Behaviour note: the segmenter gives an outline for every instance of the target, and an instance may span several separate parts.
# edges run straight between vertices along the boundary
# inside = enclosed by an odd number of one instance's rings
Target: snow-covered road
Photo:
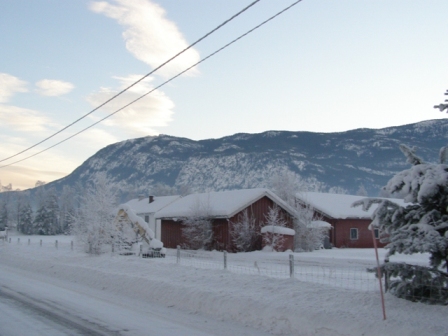
[[[339,249],[315,251],[311,253],[295,253],[296,269],[295,278],[289,278],[287,264],[289,253],[250,252],[228,255],[229,269],[224,270],[222,264],[223,252],[194,253],[190,266],[188,260],[178,263],[171,256],[177,252],[171,250],[167,258],[144,259],[134,256],[123,256],[107,253],[97,256],[88,255],[78,248],[71,249],[71,237],[14,236],[11,243],[0,243],[0,289],[4,294],[0,299],[0,335],[73,335],[86,334],[76,328],[80,323],[91,330],[90,334],[149,335],[266,335],[331,336],[336,335],[393,336],[398,335],[421,336],[448,336],[448,307],[411,302],[397,298],[389,293],[385,295],[387,319],[383,321],[379,291],[371,286],[367,278],[358,279],[359,270],[371,266],[374,261],[374,251],[367,249]],[[396,256],[403,261],[421,264],[427,262],[428,255]],[[23,307],[23,303],[32,305],[39,304],[38,310]],[[329,280],[350,286],[334,286]],[[267,276],[261,271],[263,267],[271,272]],[[287,277],[274,276],[278,270]],[[245,273],[250,267],[257,272]],[[49,318],[54,314],[64,319]],[[320,267],[326,274],[316,271]],[[383,259],[385,251],[379,251]],[[56,248],[55,238],[60,242]],[[303,277],[312,268],[313,272]],[[367,279],[369,286],[363,287]]]
[[[55,335],[159,335],[163,336],[174,335],[260,335],[260,331],[243,326],[227,324],[194,314],[187,314],[172,308],[130,301],[123,298],[93,290],[81,285],[71,284],[2,265],[0,276],[0,335],[10,336],[33,335],[51,336]]]

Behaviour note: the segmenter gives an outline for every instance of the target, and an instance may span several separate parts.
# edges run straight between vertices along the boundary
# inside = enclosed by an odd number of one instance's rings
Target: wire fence
[[[37,246],[48,249],[48,248],[69,250],[73,251],[75,249],[75,245],[73,240],[68,241],[65,239],[62,240],[56,239],[54,241],[50,242],[47,240],[16,237],[12,238],[13,237],[7,237],[1,241],[3,244],[7,244],[20,246]]]
[[[178,250],[168,250],[166,257],[168,262],[187,266],[191,266],[203,269],[219,269],[226,270],[233,273],[240,274],[256,275],[281,279],[293,278],[301,281],[320,284],[335,287],[363,291],[379,291],[379,283],[377,277],[372,273],[367,271],[368,267],[363,266],[317,265],[311,265],[294,259],[294,255],[290,254],[287,258],[271,260],[244,260],[244,258],[238,258],[238,254],[230,254],[226,252],[212,252],[176,249]],[[374,267],[373,263],[369,266]]]
[[[209,270],[225,270],[232,273],[261,276],[280,279],[291,279],[333,287],[361,291],[380,292],[376,266],[374,261],[352,266],[296,259],[294,254],[287,255],[282,253],[277,256],[267,255],[262,257],[258,260],[247,257],[247,254],[196,250],[185,250],[179,249],[168,249],[164,258],[153,259],[162,262]],[[448,273],[417,266],[401,264],[399,271],[392,271],[392,263],[381,266],[381,279],[383,288],[397,296],[412,301],[418,301],[433,304],[441,304],[448,305]],[[66,239],[50,241],[49,240],[14,237],[9,237],[1,240],[0,245],[5,244],[19,246],[36,246],[48,250],[56,250],[68,252],[79,250],[74,242]],[[123,250],[113,245],[109,251],[114,255],[123,255]],[[138,250],[127,255],[143,256]]]

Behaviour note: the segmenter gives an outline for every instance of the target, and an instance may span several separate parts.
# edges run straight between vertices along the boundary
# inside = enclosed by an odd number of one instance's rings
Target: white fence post
[[[224,269],[227,269],[227,251],[224,251]]]
[[[181,263],[180,262],[180,247],[181,246],[177,245],[177,264]]]
[[[28,245],[30,245],[30,239],[28,239]]]
[[[42,239],[40,239],[40,247],[42,247]]]
[[[294,278],[294,256],[295,255],[291,254],[289,256],[289,260],[290,276],[292,278]]]
[[[58,248],[58,240],[55,240],[55,246],[57,250]]]
[[[71,249],[73,252],[74,246],[73,241],[71,241]]]

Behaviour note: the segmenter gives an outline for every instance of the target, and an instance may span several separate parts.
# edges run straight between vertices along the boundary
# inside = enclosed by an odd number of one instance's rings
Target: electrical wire
[[[12,163],[6,165],[0,166],[0,169],[6,167],[7,167],[26,160],[49,150],[65,142],[89,129],[93,127],[103,121],[107,119],[138,101],[165,85],[193,68],[203,62],[230,46],[259,28],[272,20],[285,12],[302,1],[303,0],[298,0],[290,5],[246,32],[212,53],[207,56],[166,81],[125,105],[119,109],[113,112],[89,126],[49,147],[34,154]]]
[[[3,162],[24,153],[37,146],[54,137],[85,118],[122,94],[145,79],[176,58],[212,34],[253,6],[261,0],[255,0],[247,6],[222,23],[212,30],[166,61],[130,85],[107,100],[103,103],[74,121],[56,132],[33,145],[13,155],[6,158],[0,160],[0,162]],[[1,166],[0,168],[5,167]]]

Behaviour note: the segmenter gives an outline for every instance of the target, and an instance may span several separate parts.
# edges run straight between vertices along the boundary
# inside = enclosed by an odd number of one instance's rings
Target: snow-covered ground
[[[77,318],[110,330],[119,335],[167,334],[178,335],[261,335],[265,333],[291,335],[448,335],[448,307],[408,302],[386,293],[385,300],[387,319],[383,320],[378,283],[373,274],[365,272],[365,268],[375,266],[375,255],[372,249],[336,249],[315,251],[311,253],[294,253],[294,279],[290,278],[289,253],[252,252],[227,255],[227,269],[224,271],[224,256],[222,252],[182,253],[179,265],[175,250],[169,250],[167,258],[145,259],[134,256],[122,256],[110,253],[99,256],[88,256],[77,245],[71,250],[70,242],[74,238],[67,236],[49,237],[12,235],[10,244],[0,241],[0,292],[23,293],[50,307],[61,300],[66,303],[65,309],[72,311]],[[27,318],[0,313],[0,335],[21,335],[24,328],[40,328],[39,323],[19,323]],[[421,264],[427,264],[428,255],[392,257],[391,261],[400,260]],[[7,301],[0,299],[0,312],[6,312]],[[380,259],[384,258],[386,251],[380,249]],[[45,335],[29,329],[29,334]],[[67,303],[70,296],[76,296],[75,300]],[[17,326],[17,333],[12,333],[15,322]],[[2,329],[2,325],[8,325],[8,329]],[[57,238],[59,247],[54,246]]]

